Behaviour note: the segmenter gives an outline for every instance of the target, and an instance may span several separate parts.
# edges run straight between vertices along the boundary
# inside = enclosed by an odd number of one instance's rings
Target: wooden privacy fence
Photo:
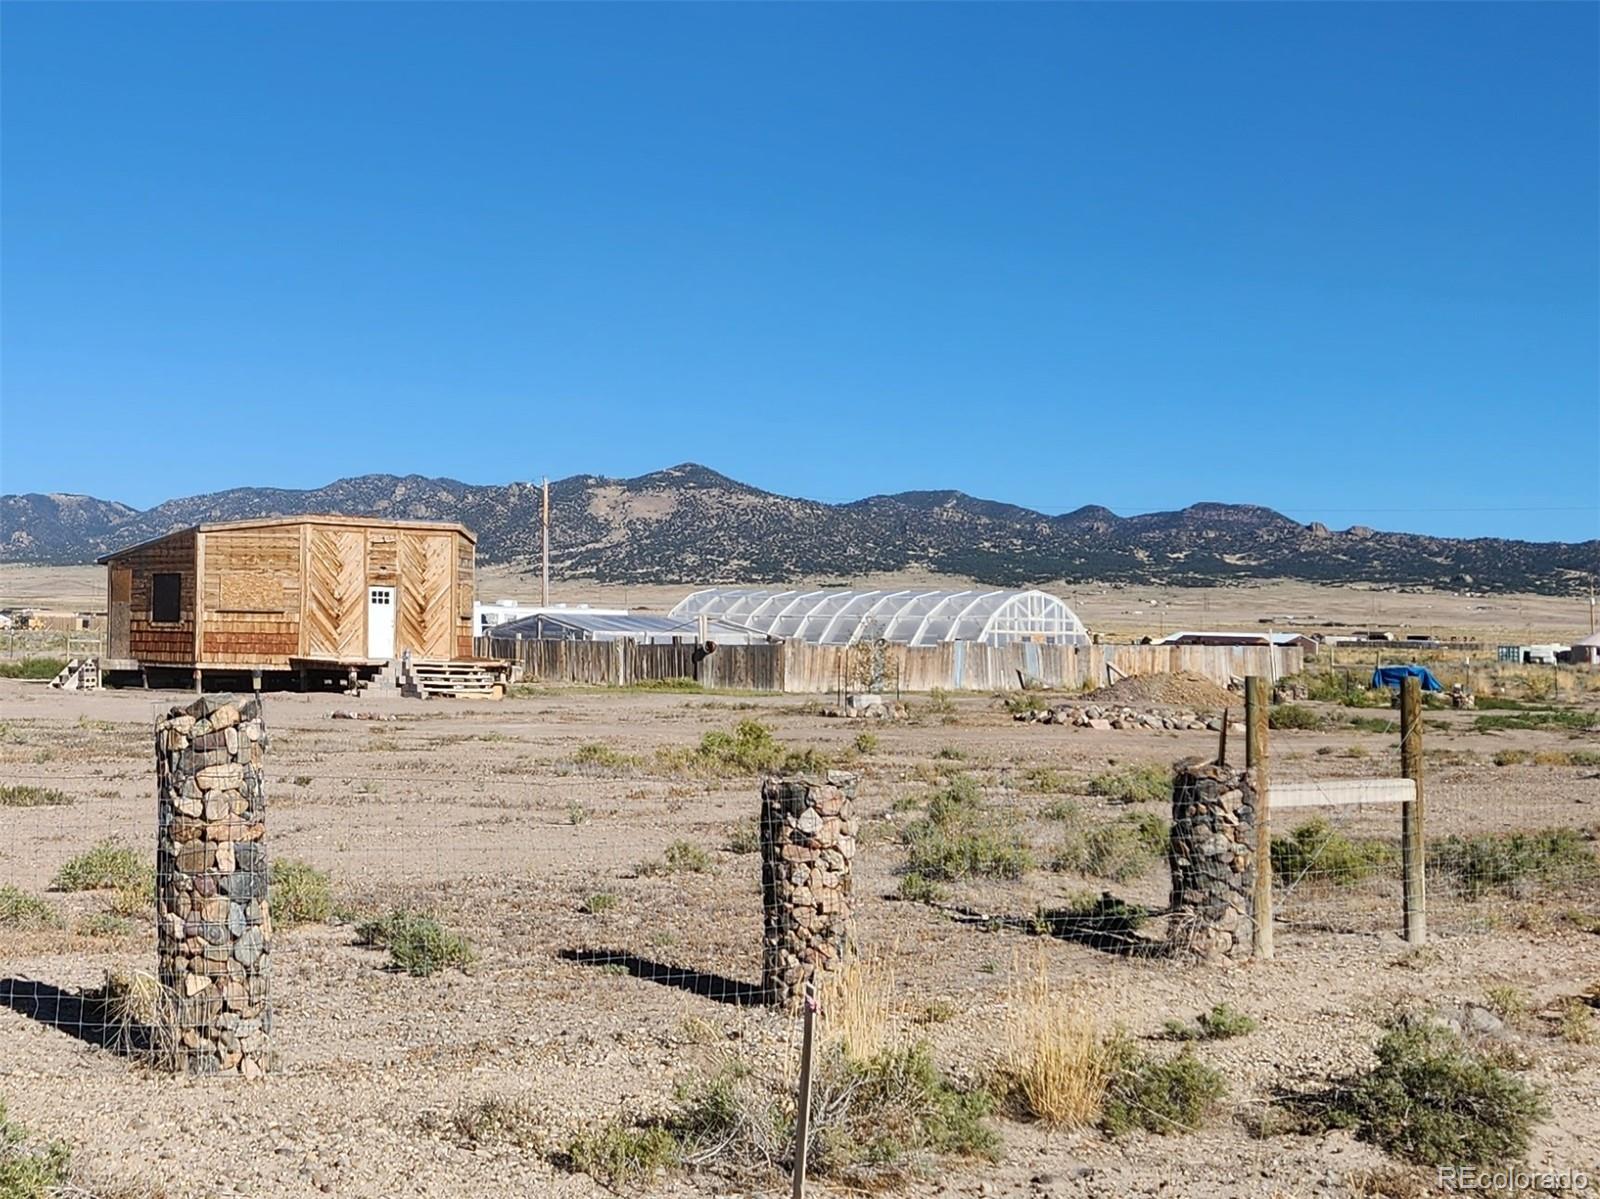
[[[1000,691],[1020,689],[1024,684],[1069,689],[1104,683],[1125,676],[1190,670],[1226,687],[1230,680],[1256,674],[1272,680],[1301,670],[1304,656],[1298,647],[1228,646],[1096,645],[1081,648],[1032,644],[992,646],[974,642],[951,642],[928,647],[887,646],[882,650],[886,672],[901,691],[957,690]],[[852,647],[791,642],[719,646],[708,655],[691,643],[644,644],[628,641],[600,642],[478,638],[475,654],[521,663],[524,680],[614,686],[671,678],[693,678],[705,687],[823,695],[849,683]]]
[[[524,681],[616,686],[676,678],[691,678],[708,688],[783,692],[782,645],[724,645],[707,654],[691,643],[645,644],[626,640],[610,641],[518,640],[479,638],[475,644],[476,655],[520,663]]]

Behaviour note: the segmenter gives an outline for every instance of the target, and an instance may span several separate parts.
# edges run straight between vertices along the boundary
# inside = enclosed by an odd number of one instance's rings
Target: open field
[[[1290,581],[1203,588],[1102,585],[1058,580],[1040,585],[1067,598],[1090,629],[1112,640],[1191,629],[1386,629],[1400,635],[1410,632],[1521,642],[1568,641],[1588,632],[1587,600],[1528,594],[1470,596],[1440,592],[1408,592],[1359,586],[1339,587]],[[38,606],[73,611],[105,608],[105,573],[103,567],[0,564],[0,606]],[[620,585],[556,581],[553,598],[559,602],[666,610],[694,588],[688,585]],[[540,592],[537,575],[505,566],[480,566],[477,593],[485,602],[508,597],[533,602]],[[863,587],[971,586],[971,580],[931,574],[902,573],[848,581]],[[841,580],[806,580],[794,586],[837,584]]]
[[[490,704],[269,694],[268,845],[273,859],[306,862],[332,878],[332,917],[277,931],[272,960],[279,1072],[250,1085],[164,1078],[26,1012],[43,987],[77,993],[116,967],[154,969],[153,925],[139,910],[107,922],[113,893],[48,890],[63,864],[108,837],[145,851],[155,842],[150,720],[182,693],[56,694],[40,683],[0,680],[0,767],[5,785],[55,789],[66,802],[0,808],[0,881],[42,900],[59,927],[0,926],[0,1086],[11,1120],[72,1145],[85,1178],[146,1185],[145,1195],[596,1196],[611,1193],[564,1162],[573,1135],[618,1115],[647,1116],[671,1109],[675,1086],[733,1054],[764,1078],[792,1076],[798,1027],[792,1016],[735,1003],[760,979],[759,861],[748,844],[758,796],[755,772],[706,768],[683,756],[706,734],[757,718],[780,742],[858,771],[857,936],[863,953],[893,971],[891,1037],[923,1040],[962,1086],[994,1079],[1002,1025],[1018,978],[1039,970],[1157,1053],[1162,1027],[1224,1002],[1261,1022],[1249,1035],[1195,1048],[1227,1080],[1228,1094],[1205,1127],[1187,1135],[1047,1130],[1007,1109],[993,1119],[1005,1146],[1000,1162],[951,1160],[902,1185],[907,1194],[1307,1196],[1428,1192],[1431,1171],[1403,1167],[1347,1131],[1262,1131],[1260,1119],[1281,1091],[1313,1088],[1367,1064],[1384,1019],[1402,1009],[1520,995],[1506,1035],[1554,1107],[1527,1153],[1533,1167],[1595,1170],[1600,1139],[1600,1048],[1558,1036],[1557,1006],[1600,981],[1600,885],[1583,869],[1460,894],[1445,846],[1430,884],[1430,948],[1412,952],[1398,939],[1399,870],[1392,860],[1345,886],[1312,870],[1280,893],[1276,960],[1229,968],[1188,966],[1032,929],[1034,912],[1102,891],[1160,909],[1166,902],[1166,864],[1149,852],[1112,865],[1061,854],[1074,832],[1167,815],[1161,800],[1116,801],[1101,775],[1216,752],[1216,733],[1096,731],[1015,723],[990,696],[912,697],[912,721],[878,726],[825,718],[798,698],[549,689]],[[1595,737],[1572,728],[1473,731],[1479,712],[1427,712],[1429,839],[1571,829],[1591,860],[1600,799]],[[930,794],[970,777],[984,812],[1038,864],[1015,878],[974,876],[947,883],[939,905],[899,899],[909,831],[925,818]],[[1335,728],[1272,733],[1275,780],[1395,774],[1391,711],[1309,706]],[[422,978],[386,971],[382,953],[357,945],[352,922],[399,905],[430,911],[476,944],[476,964]],[[787,1194],[782,1177],[672,1171],[620,1190],[661,1195]],[[1361,844],[1398,845],[1398,812],[1374,808],[1328,813],[1333,829]],[[498,1139],[470,1118],[484,1100],[512,1100],[520,1128]],[[686,839],[709,848],[708,860],[662,869],[671,844]],[[1283,813],[1274,830],[1287,834],[1315,813]],[[333,720],[351,707],[389,720]],[[816,1195],[855,1193],[820,1181]]]

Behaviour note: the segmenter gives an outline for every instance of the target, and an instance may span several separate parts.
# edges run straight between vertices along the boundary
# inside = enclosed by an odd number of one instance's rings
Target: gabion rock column
[[[1175,769],[1172,797],[1172,825],[1170,837],[1171,913],[1168,929],[1168,949],[1212,961],[1249,958],[1252,949],[1255,852],[1255,795],[1250,773],[1214,764],[1181,764]]]
[[[858,824],[851,811],[856,775],[841,771],[829,771],[825,782],[803,777],[768,777],[762,783],[761,839],[764,922],[762,994],[766,1003],[789,1006],[803,999],[806,981],[817,974],[838,969],[844,961],[850,939],[851,874]]]
[[[259,698],[238,701],[231,696],[215,696],[173,709],[156,724],[158,803],[157,887],[159,975],[176,1002],[177,1066],[189,1074],[237,1073],[258,1078],[271,1065],[271,1011],[268,992],[271,923],[269,910],[262,766],[267,737]]]

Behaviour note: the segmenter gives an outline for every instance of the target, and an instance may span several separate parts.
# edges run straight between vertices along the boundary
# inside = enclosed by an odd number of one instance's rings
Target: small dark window
[[[181,604],[181,575],[177,573],[157,573],[152,576],[151,620],[155,623],[177,623],[182,619]]]

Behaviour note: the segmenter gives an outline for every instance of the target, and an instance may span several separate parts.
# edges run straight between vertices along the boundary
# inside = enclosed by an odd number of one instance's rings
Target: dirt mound
[[[1225,707],[1242,708],[1243,697],[1229,692],[1203,676],[1187,671],[1129,677],[1081,696],[1078,701],[1134,707],[1160,706],[1219,712]]]

